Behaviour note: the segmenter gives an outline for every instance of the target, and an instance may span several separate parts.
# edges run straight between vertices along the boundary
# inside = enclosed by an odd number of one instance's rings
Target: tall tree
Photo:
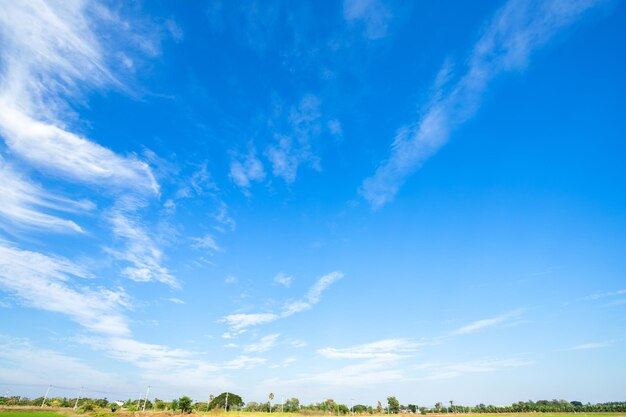
[[[400,405],[398,400],[393,396],[387,398],[389,413],[397,414],[400,410]]]
[[[212,399],[209,405],[209,409],[219,409],[234,410],[239,409],[244,406],[245,403],[239,395],[228,392],[225,392]]]
[[[178,399],[178,406],[181,411],[181,413],[191,413],[192,409],[192,401],[190,397],[186,396],[183,396]]]

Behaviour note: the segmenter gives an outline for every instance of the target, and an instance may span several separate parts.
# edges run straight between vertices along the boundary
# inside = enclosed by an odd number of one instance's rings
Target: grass
[[[180,414],[175,412],[156,412],[151,411],[139,412],[120,411],[113,413],[106,409],[97,410],[93,412],[79,413],[70,408],[55,408],[54,411],[49,410],[42,410],[35,407],[31,407],[19,409],[2,407],[0,410],[0,417],[93,417],[97,413],[99,417],[106,415],[112,417],[161,417],[180,416]],[[529,416],[546,417],[626,417],[626,413],[610,413],[605,413],[505,413],[489,414],[485,413],[475,414],[459,414],[454,416],[461,417],[525,417]],[[218,412],[208,412],[193,413],[191,416],[215,417],[234,417],[238,416],[247,417],[270,417],[269,413],[232,411],[227,413],[222,411]],[[277,412],[271,414],[271,417],[295,417],[302,416],[305,414],[291,413],[283,413]],[[447,414],[429,414],[425,417],[451,417]],[[361,415],[354,415],[357,417],[370,417],[368,413]],[[327,414],[320,414],[318,416],[335,417]],[[387,415],[375,415],[371,417],[387,417]],[[410,415],[399,414],[398,417],[408,416]],[[349,414],[344,417],[351,417]]]
[[[63,415],[58,413],[46,411],[22,410],[0,410],[0,417],[59,417]]]

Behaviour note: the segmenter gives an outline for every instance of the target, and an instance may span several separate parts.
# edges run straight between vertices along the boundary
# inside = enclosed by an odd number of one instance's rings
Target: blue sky
[[[198,400],[228,390],[250,401],[265,401],[269,392],[310,402],[326,399],[372,404],[393,394],[402,402],[429,406],[438,401],[504,404],[519,400],[563,398],[588,402],[621,400],[625,383],[626,272],[626,54],[626,9],[622,2],[603,0],[494,1],[474,2],[348,0],[333,2],[137,2],[38,1],[3,2],[0,26],[0,389],[31,396],[41,396],[52,383],[52,395],[75,396],[77,387],[86,386],[86,395],[136,399],[150,384],[152,397],[171,398],[186,394]]]

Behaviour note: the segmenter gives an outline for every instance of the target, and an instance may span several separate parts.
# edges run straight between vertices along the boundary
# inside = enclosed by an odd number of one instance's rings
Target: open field
[[[180,416],[180,413],[171,411],[151,411],[141,412],[119,411],[112,413],[106,409],[83,413],[75,411],[72,409],[47,407],[43,409],[36,407],[0,407],[0,417],[82,417],[98,415],[98,416],[109,415],[113,417],[165,417]],[[626,413],[498,413],[494,414],[482,413],[473,413],[471,414],[459,414],[459,416],[468,417],[484,417],[488,416],[509,417],[528,417],[532,415],[539,417],[626,417]],[[234,411],[227,412],[221,411],[213,411],[209,412],[191,413],[194,415],[209,417],[236,417],[240,416],[245,417],[269,417],[268,413]],[[271,417],[293,417],[299,413],[278,413],[271,413]],[[429,414],[429,416],[442,417],[450,415],[449,414]],[[308,412],[302,414],[309,415],[325,415],[323,414],[313,414]],[[372,416],[386,416],[386,414],[375,414]]]

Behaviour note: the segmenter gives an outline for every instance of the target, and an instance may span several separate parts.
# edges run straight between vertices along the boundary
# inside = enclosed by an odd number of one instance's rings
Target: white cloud
[[[4,98],[0,98],[0,131],[8,147],[13,153],[22,157],[40,168],[65,176],[72,181],[118,187],[158,193],[159,187],[147,164],[134,158],[123,158],[107,149],[84,138],[51,124],[37,121],[12,107]]]
[[[246,328],[263,324],[269,323],[278,319],[280,316],[276,314],[272,313],[255,313],[249,314],[242,313],[238,314],[232,314],[224,317],[219,321],[225,323],[235,331],[245,330]]]
[[[220,200],[219,199],[218,204],[216,211],[213,214],[213,218],[221,225],[217,229],[221,228],[226,227],[232,231],[234,231],[236,227],[236,223],[234,219],[228,214],[228,209],[227,204]],[[219,230],[223,232],[225,230]]]
[[[428,104],[419,120],[399,130],[392,144],[389,158],[380,164],[373,175],[363,181],[359,193],[376,209],[392,200],[405,180],[448,141],[452,130],[474,116],[478,109],[483,95],[493,78],[504,72],[524,69],[533,51],[547,42],[561,29],[582,18],[585,12],[603,2],[602,0],[574,0],[570,1],[552,0],[535,4],[520,0],[509,0],[496,14],[471,52],[465,72],[453,82],[449,69],[449,63],[445,63],[436,82]]]
[[[276,369],[279,368],[285,368],[290,366],[296,362],[297,362],[297,359],[293,357],[284,358],[281,362],[270,366],[270,368]]]
[[[590,343],[582,344],[570,347],[568,350],[588,350],[605,348],[610,346],[611,344],[607,342],[597,342],[593,343]]]
[[[178,298],[173,298],[173,297],[171,298],[167,298],[166,300],[174,304],[178,304],[180,305],[185,304],[185,301],[182,300]]]
[[[227,284],[234,284],[238,282],[238,278],[232,275],[230,275],[226,277],[224,281]]]
[[[124,335],[130,332],[126,318],[120,311],[120,307],[128,307],[128,297],[122,289],[91,288],[86,286],[70,286],[71,277],[90,278],[90,274],[80,266],[62,258],[52,257],[35,252],[18,249],[0,241],[0,286],[9,292],[13,293],[28,306],[52,312],[61,313],[90,331],[113,335]]]
[[[310,94],[304,96],[296,106],[291,107],[285,132],[275,134],[276,143],[267,148],[266,155],[272,165],[272,172],[275,177],[282,177],[289,185],[296,180],[298,168],[303,164],[307,164],[314,169],[320,170],[319,158],[312,151],[312,141],[319,136],[322,131],[322,124],[319,97]]]
[[[304,298],[288,303],[283,307],[281,315],[283,317],[287,317],[293,314],[299,313],[310,309],[319,302],[322,294],[327,288],[335,282],[344,277],[343,273],[338,271],[334,271],[318,279],[314,285],[309,290]]]
[[[293,280],[293,277],[289,275],[285,274],[281,272],[274,277],[273,282],[280,285],[284,286],[288,288],[291,284]]]
[[[379,0],[344,0],[343,7],[344,18],[350,23],[361,23],[363,26],[363,35],[369,39],[379,39],[386,36],[389,24],[392,18],[392,14],[388,7],[384,5],[383,1]]]
[[[212,177],[212,176],[208,169],[208,164],[205,160],[190,176],[183,181],[175,195],[176,199],[183,199],[190,198],[194,196],[199,196],[212,195],[218,188]]]
[[[358,363],[317,373],[302,374],[293,378],[289,378],[273,379],[265,381],[265,385],[292,390],[297,386],[305,389],[313,384],[334,387],[367,387],[377,384],[383,384],[391,382],[405,381],[409,379],[403,369],[395,367],[393,361],[376,359],[372,359]]]
[[[296,339],[289,342],[290,345],[297,348],[302,348],[308,346],[308,343],[304,340],[298,339]]]
[[[223,335],[224,338],[230,338],[235,337],[245,332],[247,328],[269,323],[310,309],[320,301],[321,295],[326,289],[336,281],[343,277],[343,272],[335,271],[320,277],[309,290],[303,299],[298,300],[286,303],[279,313],[243,313],[227,315],[219,321],[225,323],[230,327],[230,331]]]
[[[230,164],[230,179],[247,194],[248,193],[247,189],[251,187],[252,182],[261,182],[265,177],[265,171],[262,163],[258,158],[254,149],[251,149],[243,161],[233,159]]]
[[[330,134],[340,139],[343,135],[343,131],[340,120],[335,119],[331,119],[333,120],[329,120],[327,124]]]
[[[204,249],[208,251],[212,254],[214,252],[219,252],[222,250],[217,244],[214,238],[211,234],[206,234],[205,236],[197,238],[193,238],[194,243],[195,241],[194,247],[198,249]]]
[[[173,20],[169,19],[165,22],[165,27],[171,36],[173,40],[177,43],[181,43],[184,38],[184,33],[180,26]]]
[[[451,332],[451,334],[456,335],[461,335],[473,333],[480,330],[487,328],[505,324],[505,323],[509,323],[513,320],[518,320],[521,313],[520,309],[512,312],[491,318],[483,319],[475,321],[467,325],[461,327]]]
[[[245,352],[265,352],[275,347],[280,335],[278,334],[273,334],[262,337],[258,342],[250,344],[244,347]]]
[[[77,182],[129,188],[136,190],[158,192],[158,186],[148,165],[136,159],[118,156],[110,150],[67,130],[63,121],[72,112],[65,101],[68,97],[76,98],[84,89],[109,85],[119,85],[108,69],[99,44],[91,28],[92,23],[86,9],[87,5],[81,1],[54,1],[46,2],[34,0],[29,2],[10,2],[4,5],[0,21],[0,31],[3,47],[0,53],[3,64],[0,87],[0,133],[11,151],[38,167]]]
[[[264,358],[260,358],[250,357],[243,355],[233,360],[229,361],[224,364],[224,369],[252,369],[259,365],[264,364],[267,360]]]
[[[122,199],[117,203],[115,208],[107,215],[115,237],[122,240],[124,244],[122,249],[110,248],[106,250],[119,261],[129,264],[122,269],[122,274],[133,281],[142,282],[149,282],[154,281],[163,283],[175,288],[181,287],[178,281],[162,264],[163,254],[142,225],[140,219],[133,211],[138,210],[143,203],[132,199]]]
[[[99,385],[119,386],[119,379],[109,370],[103,372],[76,358],[48,349],[42,349],[35,346],[27,339],[9,337],[0,335],[0,374],[4,380],[22,384],[49,384],[53,380],[55,384],[75,386],[76,381],[98,381]],[[11,364],[5,368],[2,364]]]
[[[596,300],[599,299],[608,298],[617,296],[626,295],[626,289],[621,289],[623,290],[610,291],[612,292],[597,293],[590,295],[588,298]]]
[[[423,344],[415,342],[409,339],[387,339],[348,348],[327,348],[319,349],[318,353],[323,356],[330,359],[398,359],[405,356],[409,353],[415,352]]]
[[[70,212],[91,210],[95,207],[92,203],[85,201],[80,202],[69,200],[47,192],[39,186],[25,179],[15,171],[0,156],[0,194],[2,198],[0,202],[0,226],[6,230],[14,227],[27,228],[31,230],[40,230],[48,232],[75,232],[82,233],[83,229],[73,221],[58,217],[47,212],[51,211]]]

